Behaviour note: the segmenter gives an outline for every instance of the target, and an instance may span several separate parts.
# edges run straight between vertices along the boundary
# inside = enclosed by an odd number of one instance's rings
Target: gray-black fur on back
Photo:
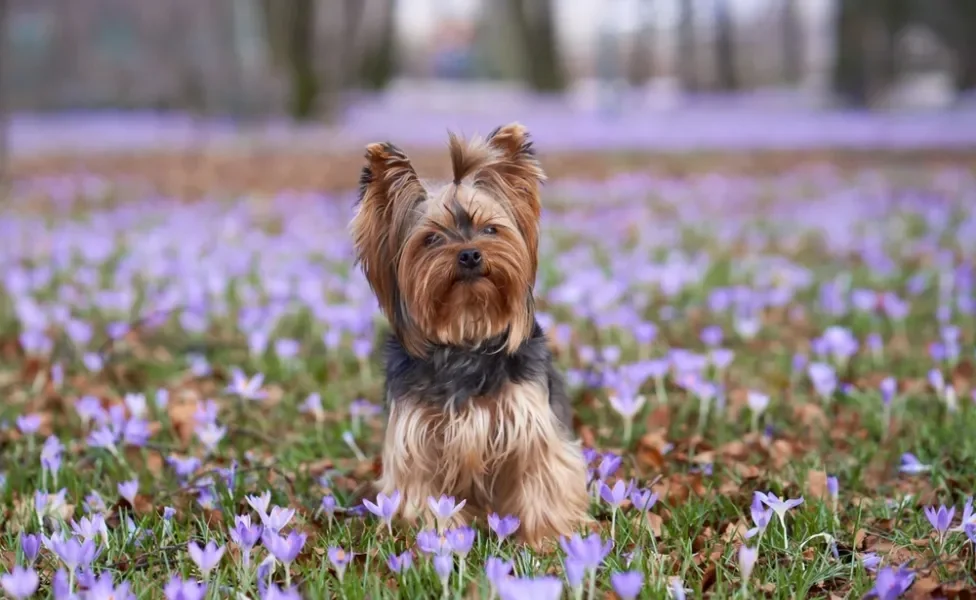
[[[541,326],[536,321],[531,336],[512,354],[504,353],[506,336],[491,340],[474,349],[443,345],[434,346],[426,358],[421,359],[410,356],[394,335],[390,335],[386,345],[386,391],[388,400],[408,396],[429,404],[446,408],[451,404],[460,409],[473,398],[490,398],[499,394],[507,383],[519,384],[532,381],[543,382],[548,386],[550,406],[562,423],[572,431],[572,412],[562,377],[556,369]]]

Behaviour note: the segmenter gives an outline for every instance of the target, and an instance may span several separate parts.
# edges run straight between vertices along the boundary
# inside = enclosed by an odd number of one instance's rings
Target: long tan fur
[[[385,442],[383,459],[384,471],[379,484],[380,491],[389,494],[396,490],[402,493],[402,518],[412,521],[420,517],[428,518],[425,509],[427,498],[448,495],[467,500],[466,510],[457,516],[454,524],[466,523],[474,516],[492,511],[520,516],[522,524],[518,533],[531,545],[559,535],[569,535],[588,520],[587,512],[589,500],[585,486],[586,465],[578,443],[570,440],[549,406],[547,390],[539,383],[512,384],[497,398],[490,401],[474,401],[459,411],[442,412],[409,398],[399,399],[393,403]]]

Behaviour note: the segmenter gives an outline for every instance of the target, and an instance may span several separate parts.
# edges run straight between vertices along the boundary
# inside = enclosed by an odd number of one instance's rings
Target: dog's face
[[[362,172],[360,202],[351,226],[357,255],[366,276],[397,336],[412,355],[423,356],[431,344],[475,346],[486,340],[507,334],[506,349],[513,352],[531,333],[534,322],[532,292],[536,272],[540,206],[539,185],[546,179],[532,151],[526,130],[516,123],[500,128],[483,140],[476,139],[463,143],[452,135],[449,142],[455,181],[441,186],[429,186],[420,181],[404,153],[391,144],[373,144],[367,147],[367,163]]]

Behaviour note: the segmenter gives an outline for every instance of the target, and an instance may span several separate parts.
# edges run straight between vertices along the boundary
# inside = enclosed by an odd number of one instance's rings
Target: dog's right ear
[[[397,309],[396,259],[408,214],[418,199],[423,197],[425,192],[407,156],[397,147],[388,143],[375,143],[367,146],[365,157],[367,162],[361,173],[359,198],[356,213],[351,223],[351,231],[357,259],[387,318],[393,320]]]

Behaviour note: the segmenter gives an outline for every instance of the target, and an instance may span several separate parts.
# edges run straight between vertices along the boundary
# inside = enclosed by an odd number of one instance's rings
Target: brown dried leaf
[[[821,406],[813,403],[805,403],[797,406],[794,410],[794,415],[798,422],[807,427],[814,427],[823,428],[827,427],[829,422]]]
[[[826,501],[829,495],[827,489],[827,476],[826,472],[819,470],[810,470],[807,475],[807,494],[812,498],[818,498]]]

